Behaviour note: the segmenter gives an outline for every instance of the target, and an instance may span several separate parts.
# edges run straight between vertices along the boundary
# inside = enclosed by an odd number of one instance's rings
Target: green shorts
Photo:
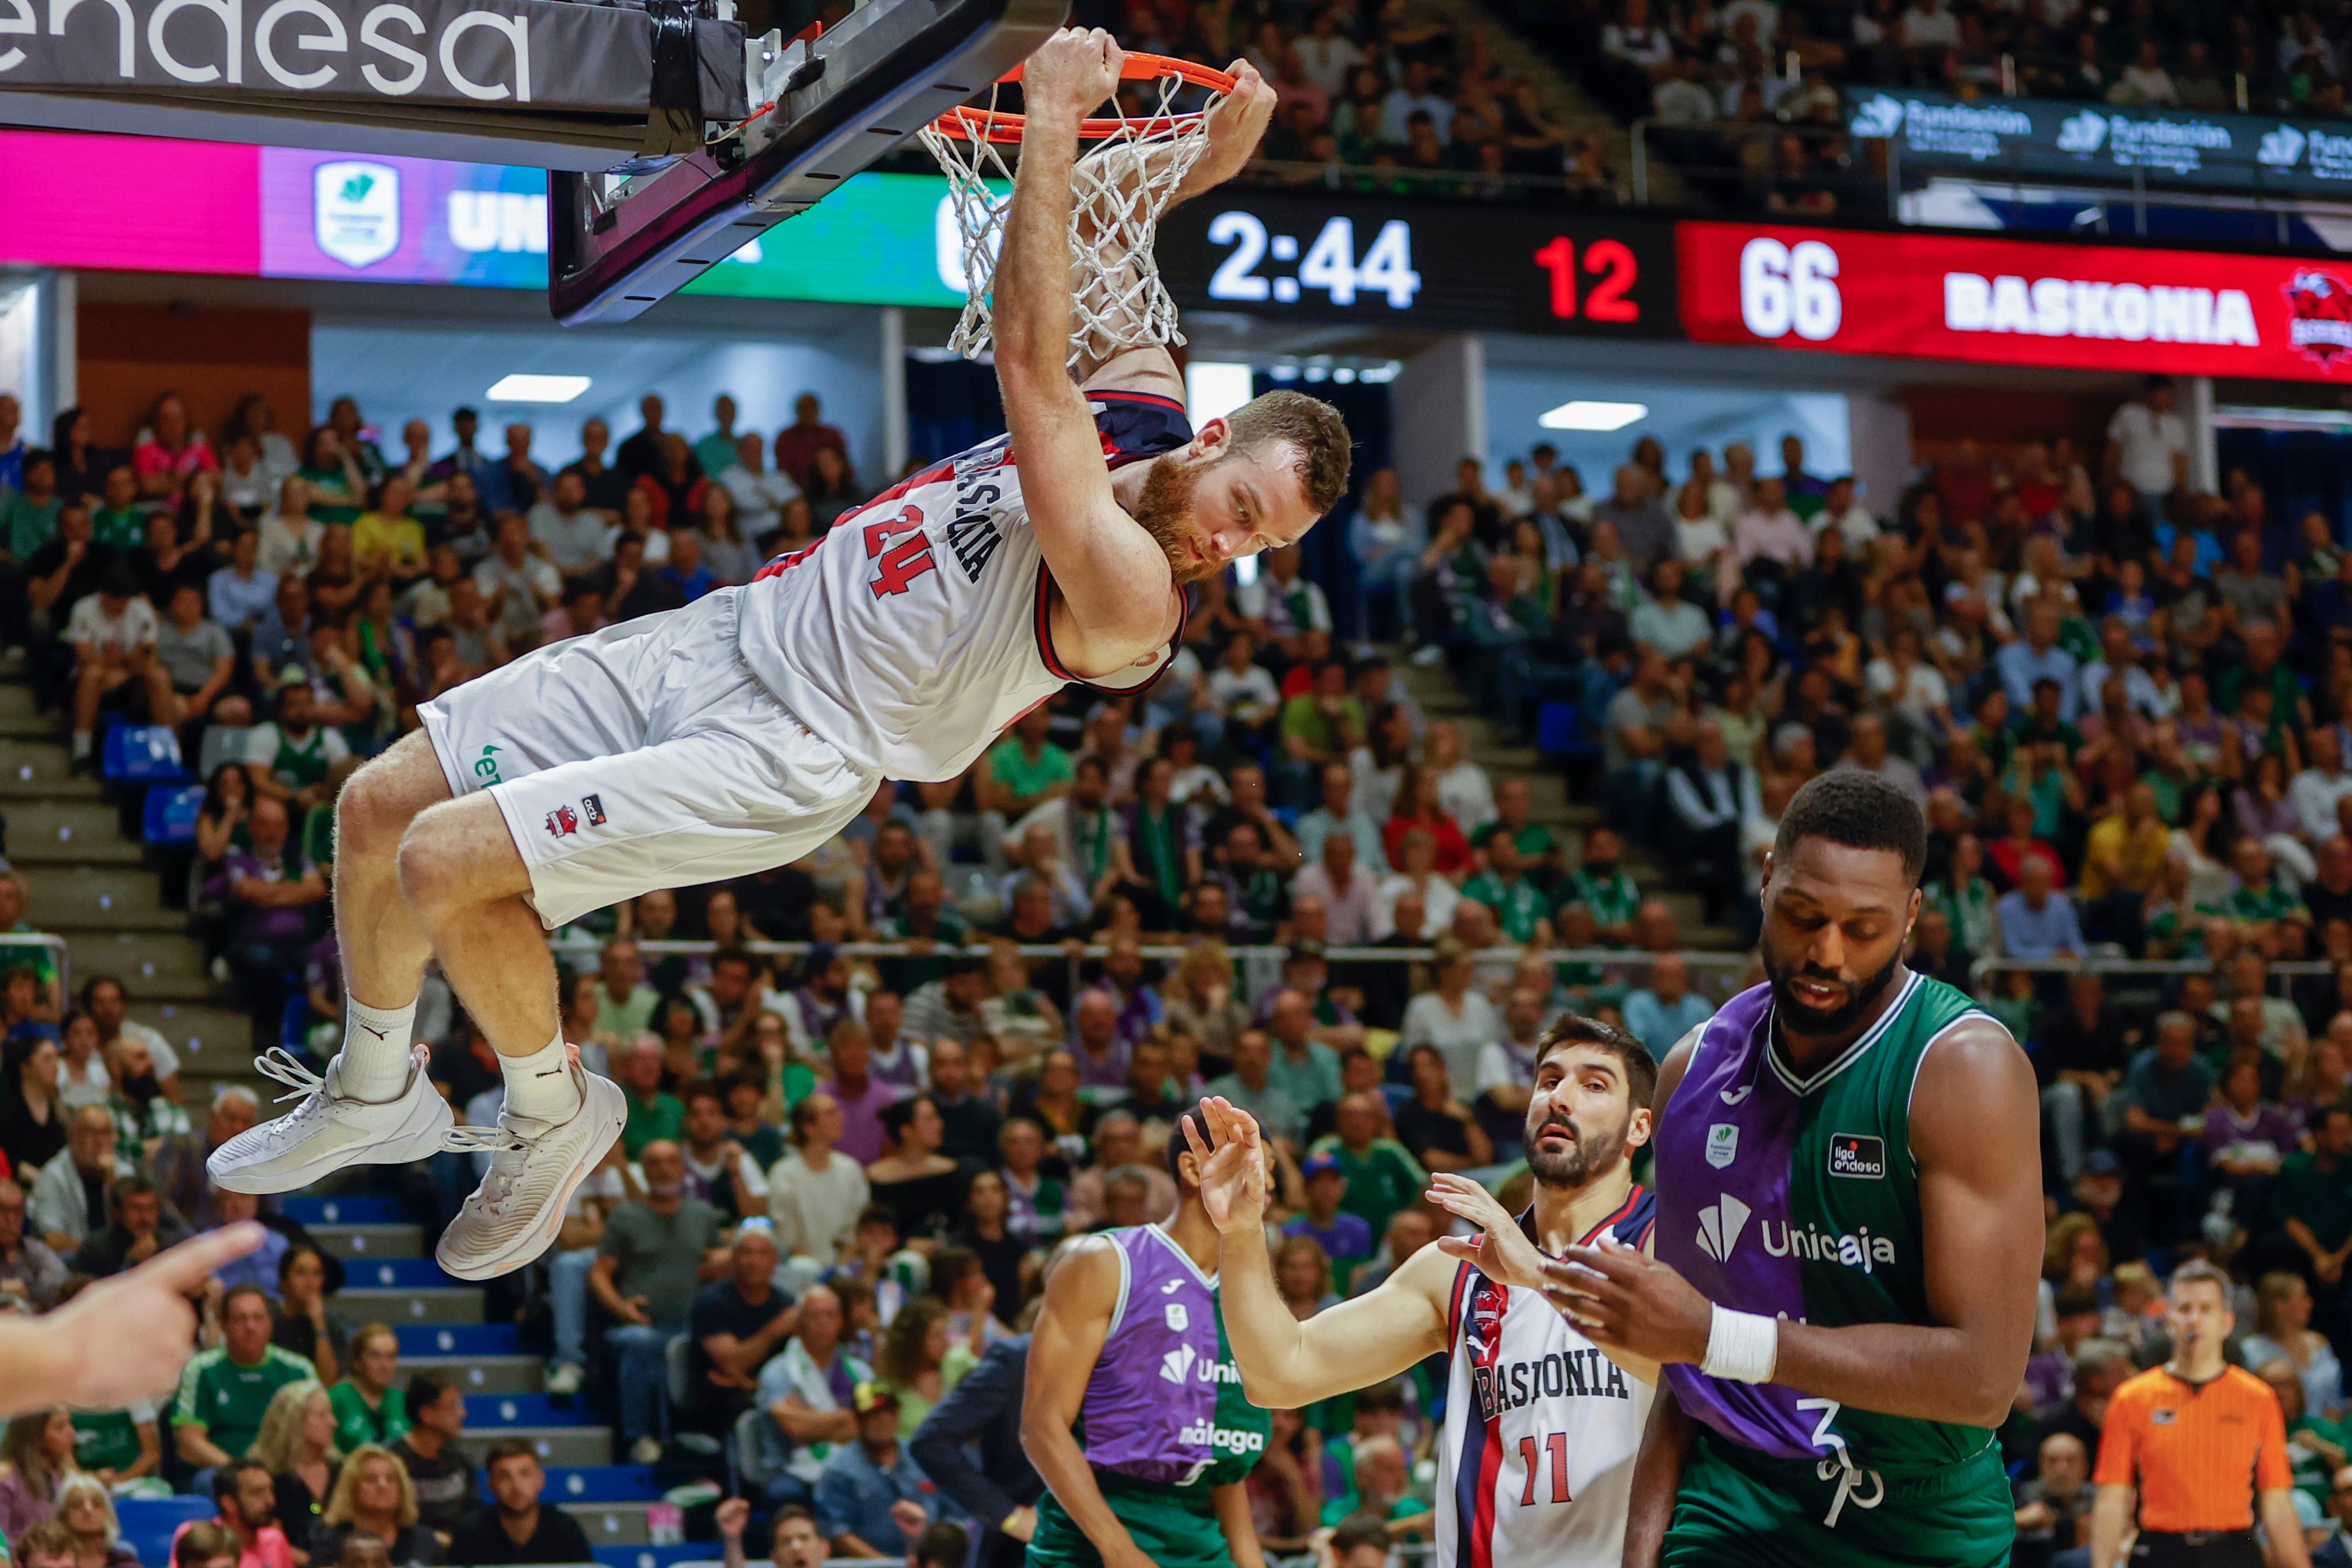
[[[1113,1513],[1127,1529],[1139,1550],[1159,1568],[1232,1568],[1232,1552],[1204,1486],[1181,1489],[1125,1480],[1122,1477],[1097,1470],[1096,1478]],[[1037,1523],[1025,1554],[1028,1568],[1102,1568],[1099,1551],[1049,1493],[1039,1501]]]
[[[1688,1457],[1660,1557],[1660,1568],[1872,1568],[1887,1563],[1925,1568],[2000,1568],[2009,1562],[2014,1533],[2014,1508],[1999,1449],[1992,1447],[1959,1464],[1892,1475],[1867,1470],[1821,1476],[1819,1463],[1766,1457],[1701,1430]]]

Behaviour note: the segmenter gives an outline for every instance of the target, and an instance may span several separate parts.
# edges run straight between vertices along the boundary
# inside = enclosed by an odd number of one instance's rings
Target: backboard
[[[774,33],[751,44],[747,84],[753,113],[730,134],[667,166],[643,174],[550,172],[550,300],[554,316],[567,324],[627,321],[686,285],[776,224],[805,209],[1024,60],[1064,22],[1069,0],[866,0],[846,20],[818,37],[786,42]]]

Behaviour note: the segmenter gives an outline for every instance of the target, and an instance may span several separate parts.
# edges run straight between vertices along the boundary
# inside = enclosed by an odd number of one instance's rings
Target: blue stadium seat
[[[403,1356],[493,1356],[522,1353],[517,1327],[509,1323],[469,1325],[399,1325],[395,1329]]]
[[[1579,709],[1575,704],[1562,701],[1546,701],[1539,710],[1536,749],[1541,755],[1552,757],[1585,758],[1600,754],[1600,748],[1584,734]]]
[[[355,1289],[443,1289],[456,1287],[464,1283],[444,1272],[433,1258],[354,1258],[346,1260],[347,1283]]]
[[[106,731],[101,752],[103,777],[112,781],[146,784],[187,782],[190,776],[184,764],[176,733],[169,725],[117,725]]]
[[[307,1043],[312,1016],[307,993],[289,996],[281,1014],[279,1045],[299,1060],[307,1062],[313,1060]]]
[[[545,1394],[466,1394],[467,1426],[477,1429],[513,1426],[551,1426],[585,1425],[587,1417],[576,1400],[567,1399],[559,1404]]]
[[[547,1468],[544,1498],[559,1503],[603,1503],[658,1500],[664,1493],[651,1467],[630,1465]],[[487,1472],[480,1481],[482,1498],[489,1499]]]
[[[401,1224],[413,1218],[398,1198],[369,1196],[290,1196],[281,1200],[281,1212],[307,1226],[317,1225]]]
[[[123,1499],[117,1501],[116,1509],[123,1543],[136,1552],[141,1563],[150,1564],[168,1564],[173,1536],[183,1523],[212,1519],[215,1509],[210,1497],[175,1496],[160,1499]]]
[[[599,1547],[592,1548],[595,1561],[604,1568],[677,1568],[680,1564],[719,1561],[719,1553],[717,1542],[689,1542],[676,1545]]]
[[[149,788],[142,810],[142,840],[149,846],[181,845],[194,842],[197,817],[206,793],[201,784],[157,784]]]

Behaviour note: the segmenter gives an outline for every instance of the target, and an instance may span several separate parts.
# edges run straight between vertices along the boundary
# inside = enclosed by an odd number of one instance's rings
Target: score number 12
[[[1640,321],[1639,304],[1627,297],[1638,277],[1638,262],[1632,249],[1619,240],[1603,238],[1586,245],[1580,270],[1598,279],[1582,300],[1582,315],[1591,322],[1629,323]],[[1550,311],[1556,319],[1572,320],[1580,314],[1577,289],[1578,259],[1575,244],[1563,236],[1551,239],[1534,253],[1533,261],[1549,274]]]

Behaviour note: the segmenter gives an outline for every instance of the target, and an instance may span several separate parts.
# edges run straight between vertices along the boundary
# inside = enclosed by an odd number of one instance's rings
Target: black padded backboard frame
[[[614,189],[614,176],[550,172],[550,302],[553,315],[567,325],[626,321],[643,312],[782,220],[808,207],[898,146],[936,116],[966,101],[1028,57],[1066,18],[1068,0],[869,0],[843,23],[809,44],[796,42],[752,71],[753,117],[731,133],[661,171]]]

